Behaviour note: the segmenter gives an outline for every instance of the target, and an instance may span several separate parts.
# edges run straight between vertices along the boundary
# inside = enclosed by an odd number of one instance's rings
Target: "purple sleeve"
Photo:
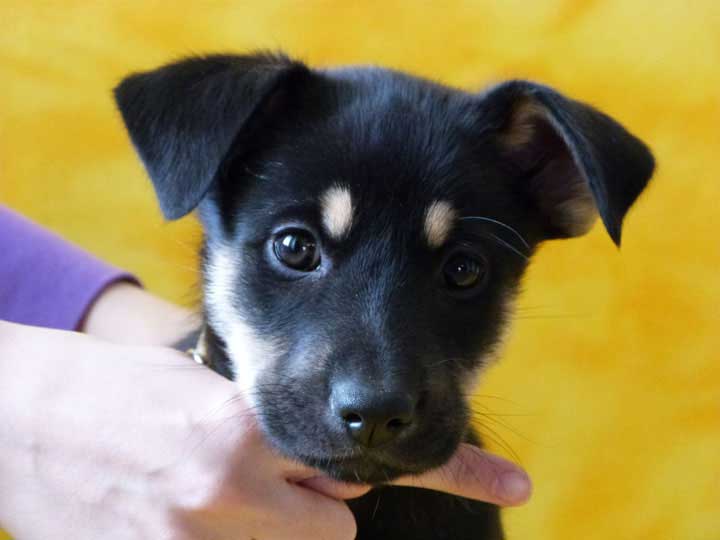
[[[0,319],[24,324],[76,331],[95,298],[110,284],[120,280],[125,280],[138,283],[133,276],[103,262],[79,248],[5,207],[0,206]]]

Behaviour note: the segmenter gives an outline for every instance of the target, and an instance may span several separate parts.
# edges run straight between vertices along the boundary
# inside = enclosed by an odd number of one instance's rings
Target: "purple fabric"
[[[81,249],[5,207],[0,206],[0,319],[24,324],[69,330],[77,330],[87,310],[98,295],[110,284],[122,280],[138,283],[133,276],[99,260]]]

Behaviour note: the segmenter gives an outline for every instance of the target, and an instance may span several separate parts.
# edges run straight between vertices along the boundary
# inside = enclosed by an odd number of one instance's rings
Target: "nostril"
[[[392,431],[398,431],[408,426],[412,422],[406,419],[400,418],[391,418],[386,424],[387,428]]]
[[[415,405],[419,399],[408,393],[384,391],[380,391],[344,381],[333,385],[328,411],[333,416],[332,425],[333,430],[341,431],[358,445],[368,448],[374,448],[387,443],[409,432],[416,419]]]
[[[362,425],[363,421],[362,417],[359,414],[350,412],[345,414],[342,416],[343,420],[348,426],[353,427],[359,427]]]

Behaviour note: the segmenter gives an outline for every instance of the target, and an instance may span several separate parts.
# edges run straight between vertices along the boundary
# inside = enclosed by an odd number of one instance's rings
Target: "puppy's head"
[[[466,396],[478,371],[489,361],[500,340],[519,281],[537,244],[548,239],[573,237],[587,232],[598,214],[615,243],[619,243],[623,218],[652,175],[653,158],[645,146],[610,118],[547,87],[523,81],[511,81],[479,94],[467,93],[393,71],[365,68],[317,71],[278,55],[196,57],[125,79],[116,90],[117,102],[136,148],[151,176],[163,213],[173,220],[197,208],[206,233],[204,252],[205,313],[211,333],[229,356],[234,377],[255,403],[268,438],[280,451],[347,481],[381,482],[400,474],[420,472],[447,461],[468,427]]]

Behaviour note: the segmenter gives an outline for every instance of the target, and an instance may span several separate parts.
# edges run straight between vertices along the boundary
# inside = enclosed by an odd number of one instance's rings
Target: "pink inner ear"
[[[514,170],[519,171],[519,176],[523,178],[524,186],[538,209],[549,238],[565,238],[584,234],[591,228],[597,217],[597,210],[590,188],[560,131],[555,127],[549,113],[541,104],[527,98],[516,104],[499,140]]]

